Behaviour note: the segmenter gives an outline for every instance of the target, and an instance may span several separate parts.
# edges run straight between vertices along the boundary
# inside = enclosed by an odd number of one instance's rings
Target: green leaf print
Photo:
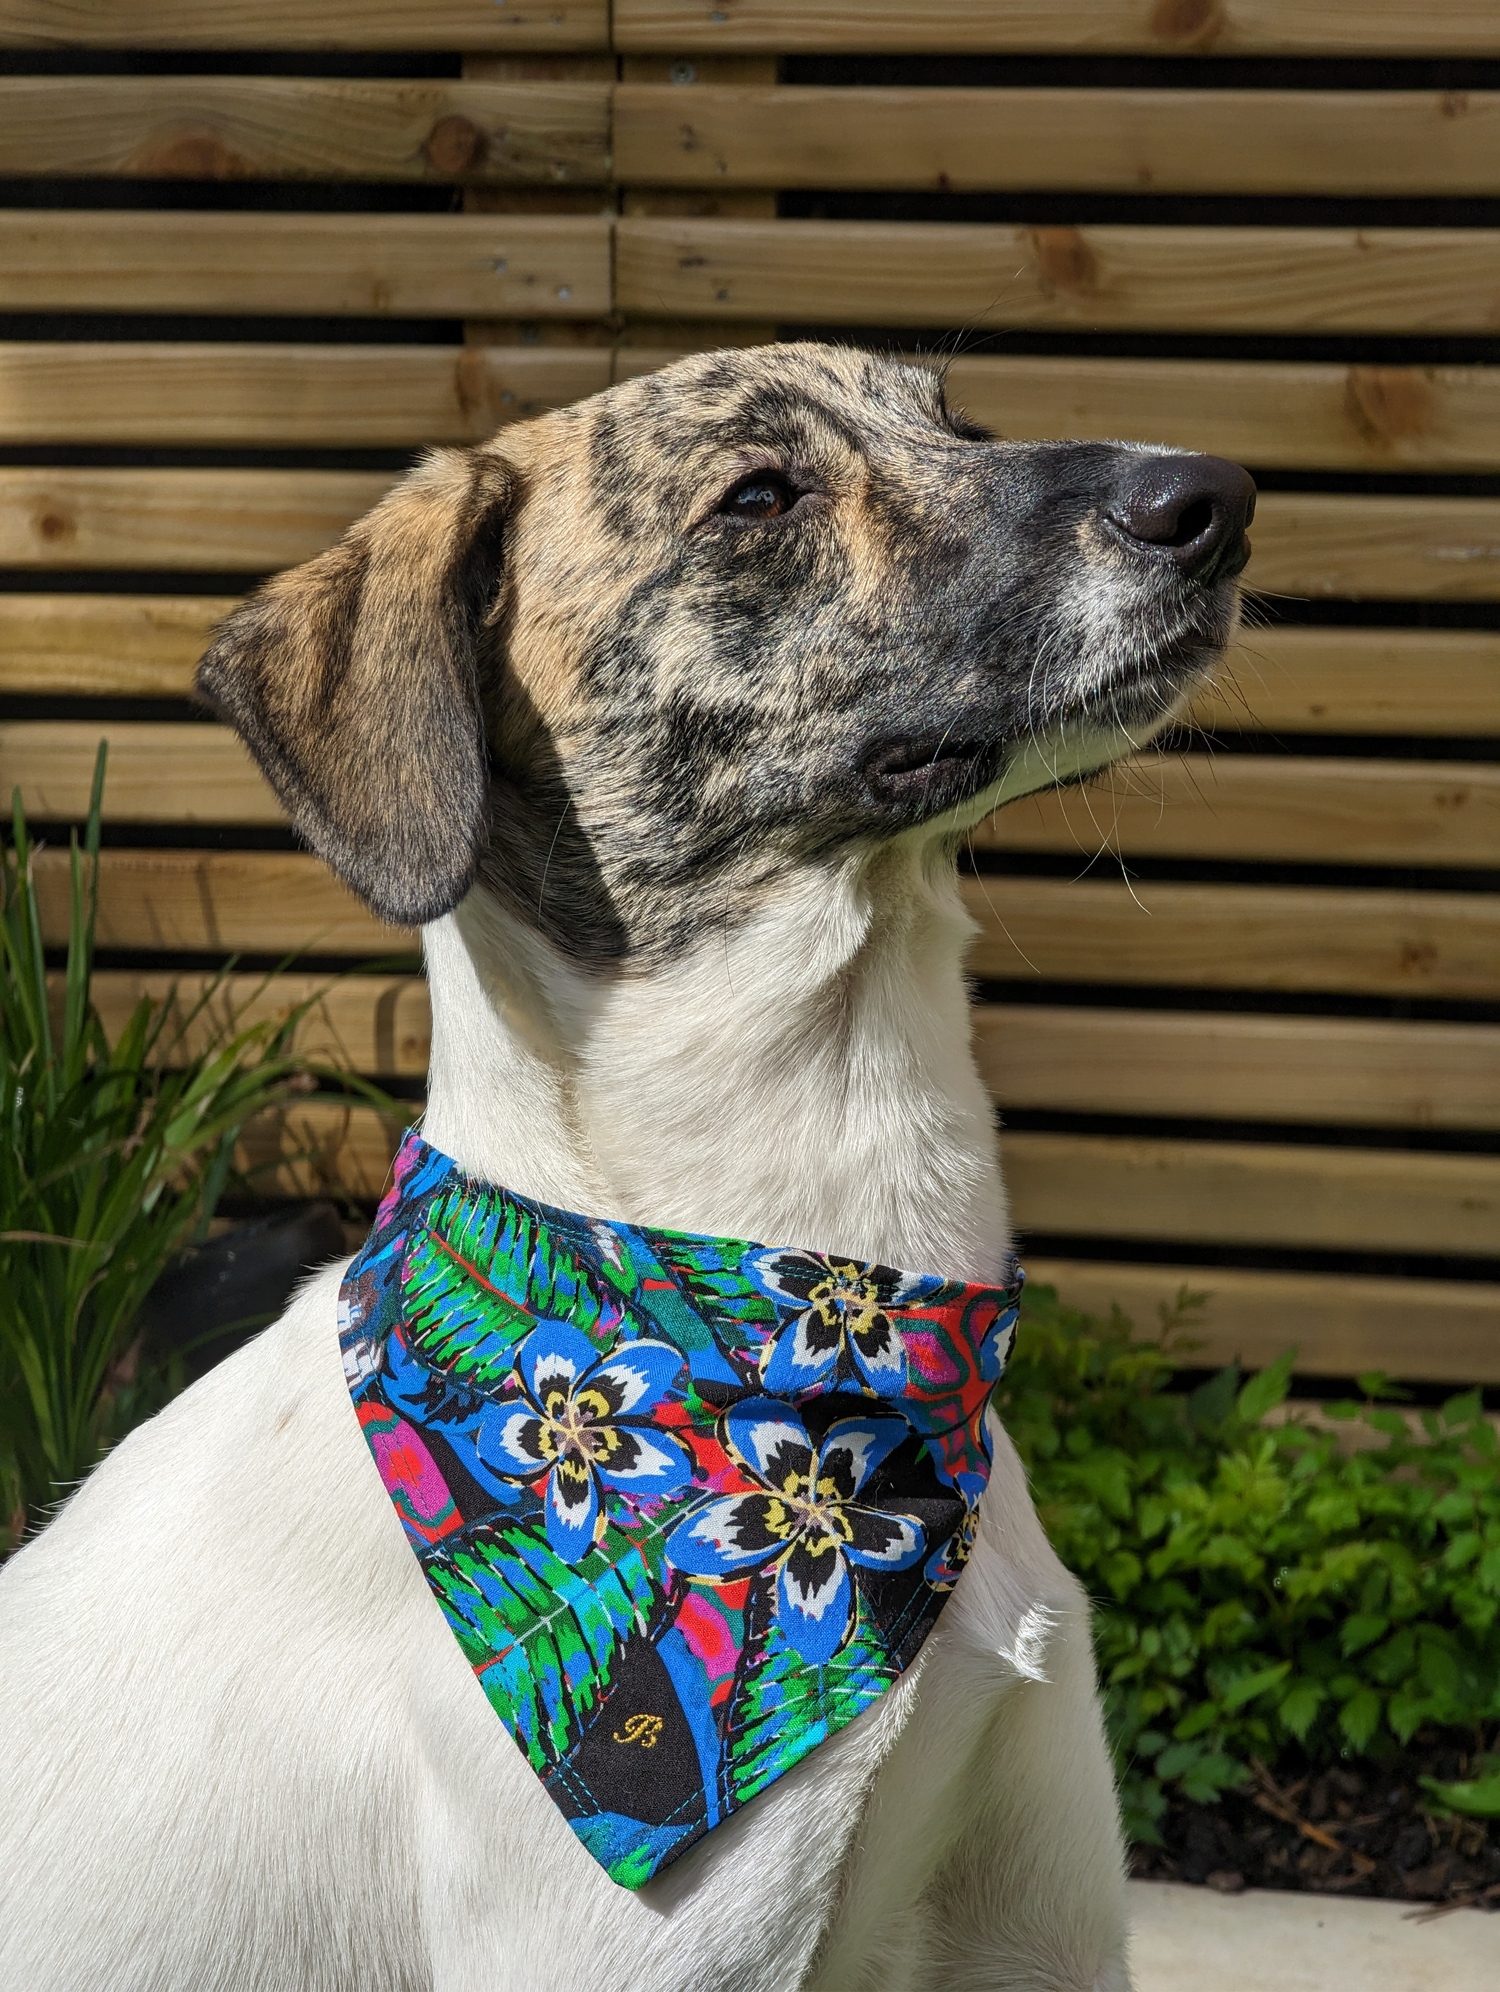
[[[811,1668],[773,1625],[763,1650],[747,1664],[736,1686],[728,1724],[729,1781],[732,1804],[739,1805],[753,1797],[876,1700],[900,1673],[869,1633],[864,1600],[860,1601],[854,1632],[846,1645],[823,1667]]]
[[[477,1391],[498,1391],[511,1375],[515,1345],[543,1318],[566,1320],[607,1347],[620,1317],[619,1301],[601,1292],[589,1270],[522,1206],[503,1196],[477,1196],[466,1185],[435,1201],[408,1248],[402,1277],[406,1332],[416,1352],[434,1368]]]
[[[558,1762],[578,1740],[588,1719],[606,1693],[618,1650],[633,1633],[649,1634],[664,1605],[658,1528],[642,1543],[609,1524],[602,1542],[577,1565],[565,1564],[549,1547],[539,1522],[516,1522],[480,1527],[457,1549],[427,1561],[426,1577],[490,1701],[539,1774]]]
[[[487,1273],[480,1271],[493,1229],[480,1205],[446,1199],[432,1209],[426,1228],[416,1233],[408,1247],[402,1278],[406,1334],[414,1350],[433,1368],[476,1390],[493,1392],[502,1386],[511,1373],[515,1346],[535,1325],[534,1316],[501,1291]]]

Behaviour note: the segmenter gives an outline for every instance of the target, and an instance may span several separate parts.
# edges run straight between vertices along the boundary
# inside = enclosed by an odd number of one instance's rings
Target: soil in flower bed
[[[1248,1886],[1500,1909],[1500,1824],[1432,1815],[1420,1776],[1452,1782],[1474,1773],[1462,1750],[1418,1741],[1414,1747],[1382,1765],[1360,1761],[1299,1776],[1284,1769],[1274,1775],[1257,1764],[1252,1782],[1209,1806],[1178,1800],[1159,1823],[1165,1845],[1132,1849],[1131,1872],[1138,1877],[1206,1884],[1231,1893]]]

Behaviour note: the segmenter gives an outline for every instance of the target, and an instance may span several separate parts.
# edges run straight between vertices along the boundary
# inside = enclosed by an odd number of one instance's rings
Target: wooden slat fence
[[[105,1015],[240,962],[214,1000],[273,1014],[311,996],[304,1043],[409,1090],[421,1087],[430,1027],[413,934],[381,927],[315,860],[285,843],[282,811],[237,742],[184,703],[207,631],[257,576],[318,552],[430,443],[464,443],[705,346],[818,333],[945,356],[950,399],[1008,438],[1103,435],[1216,451],[1250,463],[1262,486],[1250,576],[1266,602],[1182,733],[1084,790],[1024,800],[976,835],[971,878],[978,1058],[1004,1116],[1013,1211],[1034,1272],[1083,1304],[1153,1312],[1183,1284],[1213,1291],[1202,1360],[1264,1361],[1295,1340],[1309,1375],[1383,1368],[1419,1381],[1500,1383],[1500,17],[1483,0],[932,0],[99,0],[16,0],[0,25],[0,175],[47,192],[0,208],[0,785],[58,828],[83,812],[97,738],[111,739],[99,930]],[[377,1196],[399,1127],[368,1110],[305,1107],[249,1130],[242,1158],[278,1190]],[[56,835],[36,863],[49,945],[66,938],[67,855]]]
[[[1055,0],[826,0],[614,0],[614,44],[622,51],[750,52],[867,51],[993,53],[1073,53],[1343,55],[1475,55],[1500,53],[1500,22],[1484,0],[1442,0],[1423,8],[1407,0]]]

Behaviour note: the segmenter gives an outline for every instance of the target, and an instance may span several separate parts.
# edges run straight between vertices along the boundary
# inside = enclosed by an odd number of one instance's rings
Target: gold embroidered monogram
[[[626,1745],[638,1743],[644,1751],[655,1747],[664,1725],[662,1717],[647,1713],[636,1713],[626,1720],[623,1735],[620,1731],[613,1732],[613,1742]]]

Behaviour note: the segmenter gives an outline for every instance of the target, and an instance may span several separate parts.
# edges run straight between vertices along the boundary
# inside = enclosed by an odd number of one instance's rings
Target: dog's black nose
[[[1244,534],[1254,515],[1255,485],[1247,472],[1232,462],[1208,455],[1163,455],[1138,459],[1119,492],[1106,504],[1106,515],[1127,541],[1173,561],[1185,577],[1205,579],[1211,570],[1238,571],[1248,557]]]

